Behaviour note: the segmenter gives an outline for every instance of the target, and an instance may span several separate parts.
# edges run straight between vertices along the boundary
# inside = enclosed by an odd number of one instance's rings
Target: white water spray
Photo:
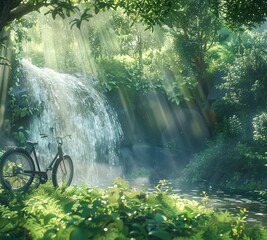
[[[95,81],[92,79],[87,79],[57,72],[47,68],[39,68],[33,65],[27,60],[23,59],[21,63],[27,82],[31,89],[34,100],[39,107],[38,113],[32,117],[30,124],[30,139],[39,142],[38,149],[38,154],[46,167],[56,150],[54,145],[51,139],[40,139],[40,133],[50,134],[52,128],[55,136],[71,134],[72,139],[65,139],[63,147],[65,153],[70,155],[73,160],[75,169],[74,176],[74,183],[77,184],[85,183],[91,185],[108,185],[115,177],[120,176],[121,172],[118,162],[118,157],[116,151],[117,146],[122,136],[122,131],[116,115],[109,106],[104,96],[95,89]]]

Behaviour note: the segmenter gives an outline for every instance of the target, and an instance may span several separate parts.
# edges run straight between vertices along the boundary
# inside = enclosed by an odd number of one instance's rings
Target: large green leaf
[[[154,218],[157,223],[161,223],[167,220],[167,217],[161,214],[157,213]]]
[[[149,235],[152,236],[156,237],[163,240],[172,240],[171,235],[166,231],[159,229],[158,230],[154,230],[149,232]]]

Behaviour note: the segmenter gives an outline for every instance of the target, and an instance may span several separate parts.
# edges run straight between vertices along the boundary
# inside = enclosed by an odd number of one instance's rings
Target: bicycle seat
[[[32,146],[34,146],[38,144],[38,142],[27,141],[28,144]]]

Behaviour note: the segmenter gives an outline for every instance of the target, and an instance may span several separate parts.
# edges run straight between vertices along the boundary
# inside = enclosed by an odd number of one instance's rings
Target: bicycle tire
[[[27,190],[33,181],[34,177],[34,175],[28,175],[20,174],[24,171],[35,171],[35,166],[31,156],[30,155],[25,149],[19,148],[12,148],[7,151],[2,155],[0,163],[0,181],[4,189],[14,191],[23,191]]]
[[[52,174],[52,181],[54,186],[57,187],[68,186],[71,184],[73,177],[73,163],[71,158],[67,155],[66,154],[63,158],[63,159],[58,158],[55,163],[53,167]]]

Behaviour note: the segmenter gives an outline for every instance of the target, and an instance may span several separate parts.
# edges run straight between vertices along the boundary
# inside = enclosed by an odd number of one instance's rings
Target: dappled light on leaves
[[[0,215],[2,220],[0,227],[0,237],[5,239],[8,237],[16,239],[23,239],[26,235],[30,239],[48,239],[52,238],[71,239],[93,239],[106,238],[110,239],[125,238],[145,239],[158,238],[163,240],[179,238],[188,239],[222,239],[232,239],[255,236],[266,237],[266,230],[262,225],[250,226],[245,221],[247,217],[247,209],[243,208],[237,214],[232,214],[227,211],[216,211],[212,208],[207,208],[200,202],[181,198],[179,195],[172,193],[169,181],[161,180],[152,191],[140,190],[130,187],[127,182],[117,178],[111,186],[105,189],[83,186],[79,188],[74,186],[67,188],[62,188],[55,189],[50,182],[27,194],[20,193],[14,194],[4,194],[0,192],[1,200],[12,200],[12,205],[0,205]]]

